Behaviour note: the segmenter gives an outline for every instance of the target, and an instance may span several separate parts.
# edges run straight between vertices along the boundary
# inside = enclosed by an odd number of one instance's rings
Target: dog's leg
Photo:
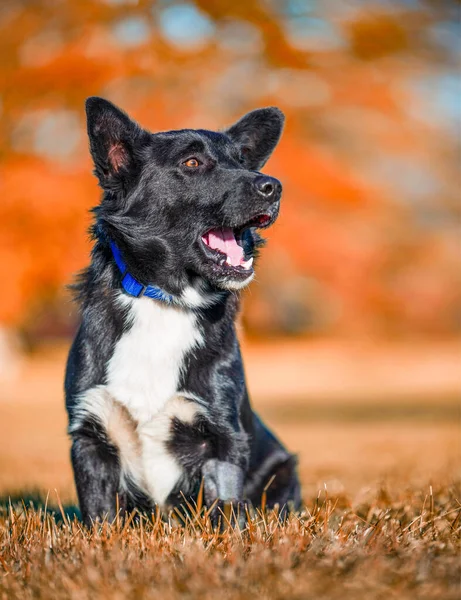
[[[205,463],[202,471],[204,479],[204,490],[206,503],[209,505],[217,499],[227,502],[242,500],[243,491],[244,475],[243,470],[238,466],[227,462],[214,459],[210,459]]]
[[[249,474],[245,482],[244,495],[256,506],[261,504],[263,495],[265,496],[265,504],[267,508],[272,508],[278,504],[281,516],[286,516],[289,510],[298,510],[301,505],[301,492],[299,479],[297,471],[297,458],[286,450],[280,442],[264,424],[256,414],[253,416],[252,445],[252,458],[249,469]]]
[[[227,505],[231,510],[228,515],[228,519],[231,524],[238,523],[240,527],[243,527],[246,519],[246,506],[243,500],[244,472],[242,468],[234,464],[216,459],[210,459],[204,465],[202,470],[204,481],[204,490],[205,502],[208,507],[214,505],[214,509],[210,515],[213,526],[217,526],[221,520],[221,526],[224,526],[224,520],[223,513],[225,514]]]
[[[124,494],[120,494],[120,464],[117,449],[101,436],[95,433],[87,433],[83,428],[73,435],[73,442],[71,452],[71,456],[82,519],[85,525],[90,526],[94,521],[106,518],[111,521],[115,518],[117,506],[117,495],[119,496],[118,505],[120,510],[125,511],[126,498]]]
[[[301,503],[301,494],[297,471],[297,458],[293,454],[287,457],[279,460],[270,466],[266,473],[261,473],[263,485],[259,491],[260,499],[265,491],[266,495],[266,507],[271,508],[278,504],[281,518],[285,518],[290,510],[299,510]]]

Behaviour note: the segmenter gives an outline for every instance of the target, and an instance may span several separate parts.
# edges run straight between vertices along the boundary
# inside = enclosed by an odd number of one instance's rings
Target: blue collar
[[[173,297],[159,288],[151,285],[144,286],[139,282],[128,272],[127,267],[121,255],[120,250],[114,241],[110,241],[110,245],[116,264],[122,275],[122,279],[121,283],[125,292],[131,296],[136,297],[146,296],[150,298],[162,301],[169,304],[173,303]]]

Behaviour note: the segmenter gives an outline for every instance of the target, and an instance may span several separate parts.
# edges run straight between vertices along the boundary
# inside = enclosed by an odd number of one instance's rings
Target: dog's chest
[[[178,390],[178,384],[187,353],[203,343],[203,338],[196,321],[195,315],[190,311],[186,311],[145,298],[129,299],[122,300],[129,303],[131,326],[121,337],[117,343],[107,369],[107,388],[111,395],[126,407],[138,423],[145,423],[161,411],[167,402]]]

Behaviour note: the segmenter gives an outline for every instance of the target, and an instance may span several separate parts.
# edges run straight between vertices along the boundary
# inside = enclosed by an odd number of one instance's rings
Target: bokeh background
[[[0,4],[0,383],[0,490],[60,487],[63,494],[73,495],[61,391],[65,352],[79,317],[64,287],[88,261],[90,210],[100,198],[87,147],[83,104],[88,95],[101,95],[117,103],[151,131],[187,127],[222,128],[257,106],[278,105],[287,115],[283,139],[265,170],[284,181],[284,197],[280,219],[268,234],[256,281],[244,296],[242,335],[250,388],[257,408],[300,456],[304,485],[313,490],[324,482],[357,490],[367,482],[445,473],[450,478],[459,466],[459,397],[461,386],[460,156],[461,82],[459,68],[461,44],[460,3],[454,0],[199,0],[188,2],[165,0],[13,0]]]

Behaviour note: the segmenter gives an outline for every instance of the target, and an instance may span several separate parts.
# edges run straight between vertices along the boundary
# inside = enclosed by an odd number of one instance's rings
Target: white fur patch
[[[171,420],[175,417],[186,422],[191,422],[200,406],[177,395],[179,381],[185,354],[204,343],[203,338],[192,312],[144,298],[134,299],[121,294],[119,301],[129,306],[132,325],[117,343],[107,369],[107,384],[87,391],[79,401],[70,433],[76,432],[81,421],[89,414],[95,416],[106,429],[114,444],[119,448],[123,473],[122,482],[127,475],[157,503],[162,505],[181,476],[181,467],[167,450],[166,443],[169,439]]]
[[[134,299],[123,296],[123,301],[131,304],[130,311],[133,321],[132,327],[118,340],[107,370],[107,389],[116,400],[125,405],[137,422],[142,423],[150,421],[163,407],[168,399],[172,398],[177,392],[180,373],[185,355],[196,347],[203,345],[204,341],[193,313],[174,306],[164,304],[145,297]]]
[[[249,284],[252,280],[254,277],[254,272],[252,272],[244,281],[238,282],[240,281],[235,281],[229,280],[222,283],[221,285],[227,289],[232,290],[239,290],[243,288]]]
[[[179,397],[174,397],[166,405],[164,411],[156,416],[148,423],[144,424],[138,429],[142,447],[142,462],[146,492],[162,506],[182,475],[182,469],[171,454],[167,452],[166,443],[170,436],[171,419],[175,417],[183,421],[191,423],[199,407],[192,403]]]
[[[218,302],[222,294],[218,292],[213,293],[204,291],[204,289],[197,289],[191,286],[187,286],[181,294],[180,298],[183,303],[187,306],[193,308],[205,308],[211,306],[217,302]]]

